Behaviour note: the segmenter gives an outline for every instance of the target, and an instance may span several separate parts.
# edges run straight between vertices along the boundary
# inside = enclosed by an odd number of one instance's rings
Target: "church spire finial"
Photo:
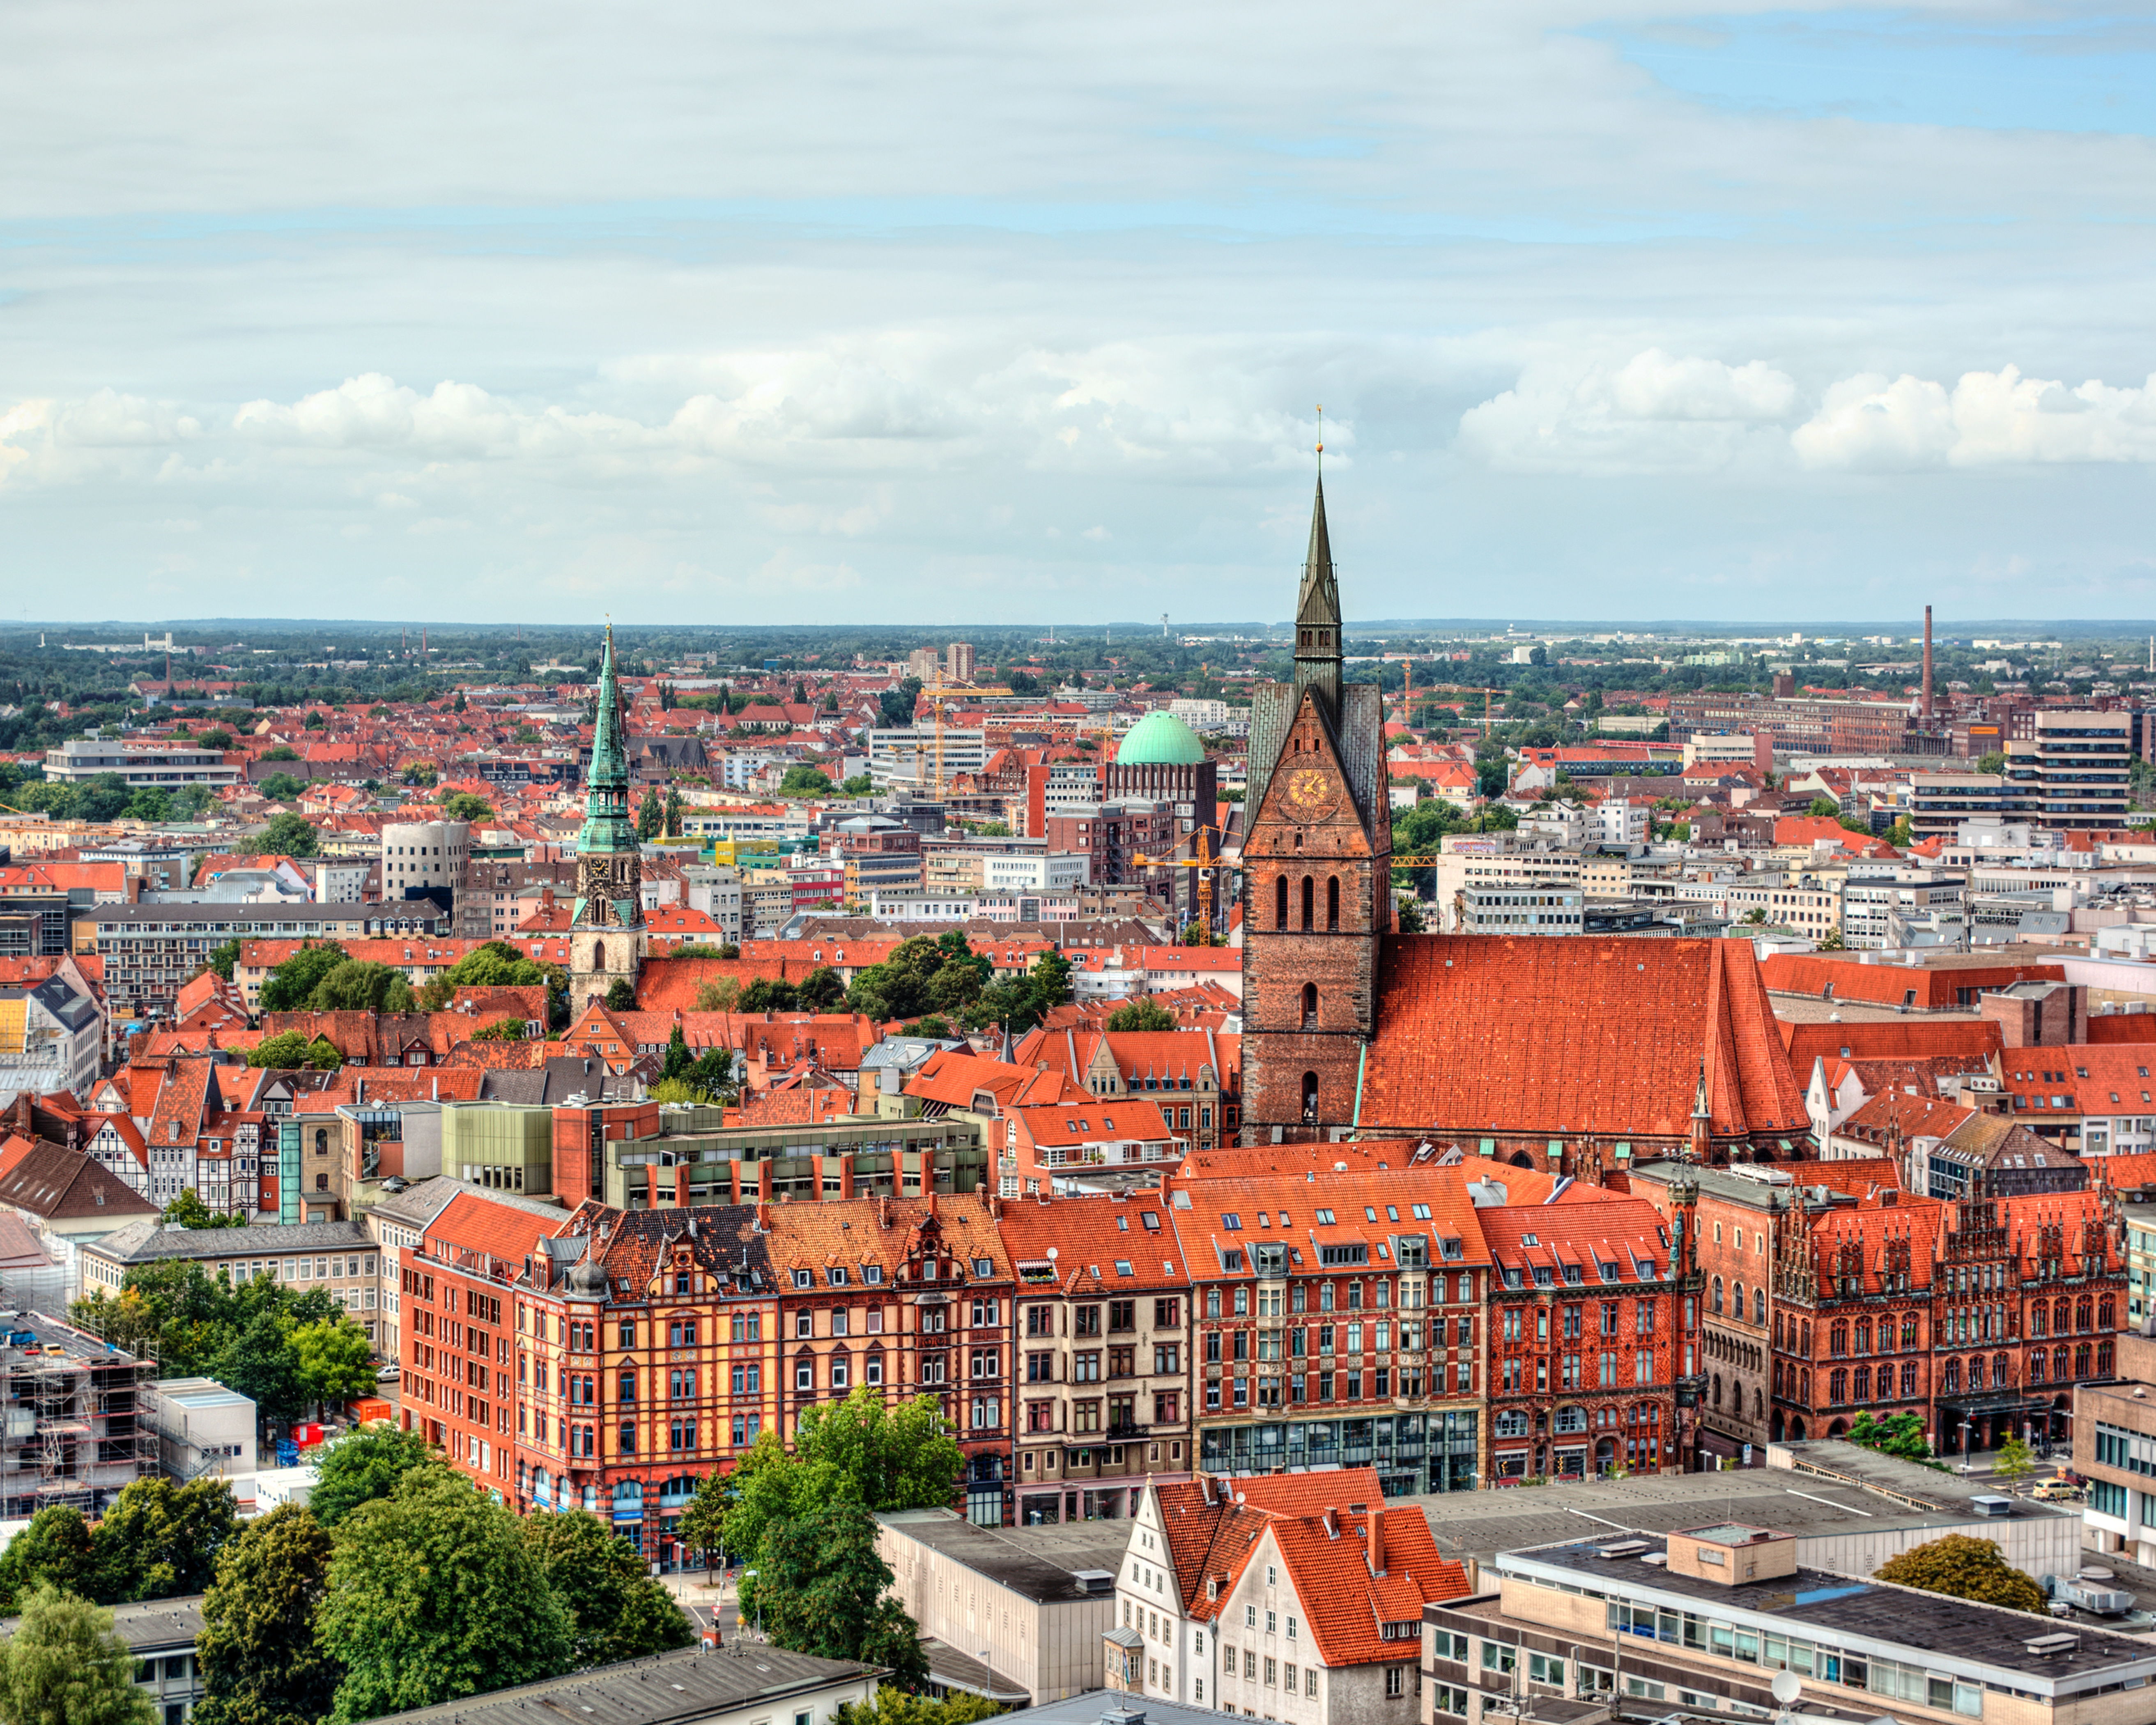
[[[1342,661],[1340,608],[1330,545],[1321,470],[1317,481],[1309,540],[1298,599],[1296,627],[1296,685],[1316,687],[1323,696],[1330,713],[1337,716],[1341,698]],[[1322,464],[1322,416],[1317,459]]]

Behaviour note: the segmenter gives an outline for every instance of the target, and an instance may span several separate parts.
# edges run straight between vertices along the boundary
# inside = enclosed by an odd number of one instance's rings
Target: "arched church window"
[[[1313,926],[1314,897],[1314,884],[1312,877],[1306,875],[1302,878],[1301,885],[1301,926],[1303,932],[1312,932]]]
[[[1340,926],[1340,881],[1336,875],[1328,878],[1327,897],[1327,927],[1329,932],[1337,932]]]
[[[1316,1124],[1318,1116],[1318,1078],[1315,1071],[1306,1071],[1302,1076],[1301,1088],[1302,1101],[1302,1117],[1305,1123]]]
[[[1278,930],[1286,931],[1289,925],[1289,887],[1287,877],[1283,875],[1276,879],[1274,927]]]
[[[1317,990],[1314,983],[1306,983],[1301,990],[1301,1028],[1307,1032],[1317,1029]]]

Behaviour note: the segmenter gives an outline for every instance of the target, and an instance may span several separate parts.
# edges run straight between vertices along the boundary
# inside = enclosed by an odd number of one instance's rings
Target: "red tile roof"
[[[1803,1087],[1790,1069],[1748,942],[1581,937],[1560,941],[1483,936],[1401,936],[1384,942],[1376,1029],[1365,1067],[1359,1120],[1364,1132],[1512,1132],[1558,1137],[1583,1134],[1675,1137],[1686,1136],[1702,1065],[1716,1136],[1789,1132],[1806,1122]]]

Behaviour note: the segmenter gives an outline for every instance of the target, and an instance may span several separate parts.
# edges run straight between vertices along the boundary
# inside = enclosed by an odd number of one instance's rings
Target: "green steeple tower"
[[[1340,604],[1329,541],[1321,475],[1317,485],[1308,547],[1298,598],[1294,686],[1298,699],[1303,687],[1312,687],[1319,692],[1328,721],[1337,724],[1339,720],[1342,672]]]
[[[639,842],[629,808],[630,783],[620,714],[620,698],[610,624],[607,632],[599,682],[593,756],[587,783],[586,818],[578,839],[579,894],[572,919],[574,926],[635,927],[641,926]]]

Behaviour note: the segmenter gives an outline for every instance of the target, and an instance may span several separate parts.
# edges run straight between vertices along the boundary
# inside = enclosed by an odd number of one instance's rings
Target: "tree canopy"
[[[248,1053],[248,1063],[251,1067],[289,1070],[309,1069],[334,1070],[343,1065],[343,1056],[326,1037],[319,1035],[311,1040],[297,1029],[281,1032],[263,1039]]]
[[[328,1590],[316,1621],[321,1649],[344,1667],[330,1720],[341,1725],[558,1675],[570,1668],[574,1639],[570,1615],[542,1577],[511,1511],[446,1471],[409,1474],[392,1496],[363,1504],[347,1517],[334,1545]]]
[[[259,1001],[263,1012],[304,1010],[316,986],[348,957],[342,946],[334,941],[307,942],[280,963],[264,983]]]
[[[17,1630],[0,1648],[0,1717],[13,1725],[156,1725],[157,1711],[147,1696],[135,1685],[135,1656],[112,1629],[111,1613],[43,1584],[26,1599]]]
[[[1878,1568],[1874,1574],[1881,1580],[2042,1615],[2048,1607],[2043,1591],[2031,1578],[2007,1563],[1997,1542],[1958,1535],[1950,1535],[1910,1548]]]
[[[93,1530],[76,1508],[53,1505],[40,1509],[0,1558],[0,1610],[13,1609],[18,1599],[44,1584],[103,1604],[198,1594],[208,1584],[219,1551],[237,1530],[236,1507],[229,1486],[218,1479],[200,1479],[181,1485],[160,1478],[145,1478],[124,1487]]]
[[[333,1529],[361,1505],[392,1496],[408,1475],[423,1471],[449,1471],[444,1455],[417,1431],[400,1430],[387,1425],[372,1425],[351,1431],[328,1445],[316,1462],[316,1477],[309,1507],[317,1522]]]
[[[695,1638],[691,1626],[670,1592],[647,1572],[635,1551],[597,1517],[580,1509],[562,1512],[534,1512],[520,1522],[524,1541],[542,1577],[567,1609],[572,1631],[572,1659],[577,1666],[604,1665],[686,1645]]]
[[[1177,1029],[1177,1021],[1172,1014],[1149,997],[1142,997],[1127,1003],[1111,1012],[1104,1026],[1111,1033],[1168,1031]]]
[[[263,854],[309,857],[319,854],[319,834],[302,815],[288,811],[273,816],[257,840]]]
[[[198,1725],[311,1725],[330,1712],[342,1671],[316,1641],[314,1622],[327,1589],[332,1538],[307,1508],[285,1503],[243,1528],[223,1551],[203,1603],[203,1628],[197,1645],[205,1696],[192,1715]]]
[[[867,1508],[855,1502],[824,1502],[772,1528],[762,1544],[752,1595],[753,1608],[770,1640],[782,1647],[818,1656],[886,1666],[901,1684],[919,1684],[927,1677],[927,1664],[916,1626],[889,1590],[895,1577],[877,1548],[876,1523]]]

